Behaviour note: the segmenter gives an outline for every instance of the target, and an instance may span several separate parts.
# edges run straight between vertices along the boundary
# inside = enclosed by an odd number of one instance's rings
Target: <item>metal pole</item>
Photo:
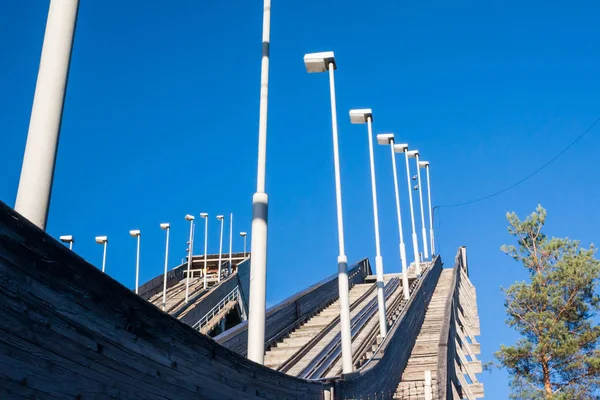
[[[209,216],[205,217],[205,233],[204,254],[204,267],[203,286],[204,290],[208,289],[207,288],[207,249],[208,229],[208,217]]]
[[[141,234],[137,234],[137,247],[136,266],[136,288],[135,293],[138,294],[139,284],[139,274],[140,254],[140,242]]]
[[[247,254],[246,247],[246,236],[244,236],[244,257],[245,259]]]
[[[218,264],[218,277],[217,279],[219,283],[221,280],[221,271],[222,255],[222,251],[223,233],[224,221],[224,217],[222,217],[221,220],[220,239],[219,255]]]
[[[347,258],[345,254],[344,241],[341,183],[339,161],[338,135],[334,74],[334,63],[329,63],[330,90],[332,121],[333,145],[336,195],[338,235],[339,245],[338,268],[338,278],[340,305],[340,314],[343,373],[349,373],[353,370],[351,338],[349,299],[349,286],[348,277]]]
[[[407,179],[408,191],[410,203],[411,218],[412,228],[412,236],[414,257],[415,267],[417,275],[420,275],[420,264],[418,243],[417,238],[415,225],[414,212],[412,193],[410,178],[410,174],[408,154],[408,149],[406,149],[405,152],[406,165]]]
[[[190,272],[191,268],[193,249],[192,250],[193,242],[193,232],[194,220],[190,220],[190,234],[189,236],[188,255],[187,269],[186,286],[185,303],[188,304],[189,292]]]
[[[426,171],[428,190],[429,221],[430,229],[430,241],[432,258],[432,260],[435,253],[434,240],[433,222],[432,211],[431,192],[430,179],[430,172],[429,167],[430,169],[429,163],[426,167]]]
[[[105,272],[106,259],[107,247],[107,241],[104,242],[103,257],[102,268],[102,272]]]
[[[15,205],[15,210],[40,228],[45,230],[47,219],[63,110],[67,81],[78,10],[79,0],[52,0],[50,3],[42,50],[27,139]]]
[[[164,271],[163,292],[163,311],[167,310],[166,309],[166,299],[167,283],[168,263],[169,241],[169,237],[170,227],[167,227],[166,232],[166,247],[165,256]]]
[[[404,297],[407,301],[410,295],[408,277],[408,273],[404,240],[403,237],[402,221],[401,214],[400,201],[398,183],[397,171],[394,147],[394,143],[393,138],[390,142],[390,146],[393,170],[394,185],[395,191],[396,205],[397,217],[400,241],[400,256],[402,265],[403,283],[403,289]]]
[[[265,316],[266,310],[266,272],[268,209],[268,196],[265,191],[266,151],[268,95],[269,61],[271,0],[264,0],[263,13],[261,76],[258,152],[257,183],[257,192],[253,195],[252,241],[251,246],[254,254],[251,259],[248,330],[248,359],[260,364],[264,363]]]
[[[69,244],[69,249],[72,250],[73,248],[73,241],[70,241]]]
[[[230,213],[230,221],[229,240],[229,268],[228,270],[229,276],[232,272],[232,237],[233,217],[233,213]]]
[[[375,258],[377,282],[377,288],[378,308],[380,333],[381,337],[385,337],[387,334],[387,327],[386,308],[384,290],[384,270],[382,257],[380,251],[380,238],[378,216],[377,194],[376,183],[376,178],[374,161],[373,146],[372,123],[372,117],[368,117],[367,120],[369,147],[371,181],[374,223],[376,250],[376,258]]]
[[[420,207],[422,227],[422,234],[424,253],[424,258],[426,261],[429,257],[428,252],[428,247],[426,231],[425,219],[424,214],[423,201],[421,181],[421,177],[419,163],[419,156],[417,153],[416,158],[417,171],[418,181],[418,189],[420,201]]]

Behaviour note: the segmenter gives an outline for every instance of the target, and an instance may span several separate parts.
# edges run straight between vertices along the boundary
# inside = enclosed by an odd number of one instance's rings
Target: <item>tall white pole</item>
[[[407,301],[410,296],[408,277],[408,273],[404,240],[403,237],[403,233],[401,211],[397,172],[396,161],[394,147],[394,142],[393,138],[390,142],[390,146],[393,170],[394,185],[395,193],[397,217],[400,242],[399,246],[403,278],[403,291],[404,297]]]
[[[208,229],[208,216],[206,216],[205,219],[205,233],[204,254],[204,268],[203,283],[203,287],[205,291],[207,288],[207,249]]]
[[[224,217],[222,216],[220,220],[221,221],[220,238],[219,254],[218,265],[218,276],[217,281],[220,282],[221,280],[221,272],[222,254],[223,234],[224,221]]]
[[[163,311],[167,310],[166,309],[166,300],[167,284],[168,262],[169,243],[169,239],[170,227],[166,227],[166,246],[165,255],[164,270],[163,291]]]
[[[415,225],[414,211],[413,202],[412,191],[410,177],[410,172],[408,154],[408,149],[406,149],[405,152],[406,165],[407,179],[408,191],[410,203],[411,218],[412,228],[412,236],[414,257],[415,267],[417,275],[420,275],[420,261],[418,243]]]
[[[268,197],[265,190],[266,153],[268,89],[269,66],[270,28],[271,0],[264,0],[263,13],[261,76],[258,151],[257,190],[253,197],[252,240],[251,245],[253,253],[251,260],[248,329],[248,359],[260,364],[264,363],[265,320],[266,306],[266,273],[268,206]]]
[[[422,191],[421,178],[419,162],[419,156],[417,153],[416,158],[417,171],[418,181],[418,189],[420,201],[421,222],[422,224],[422,236],[424,252],[424,258],[425,260],[429,259],[427,238],[425,220],[424,213],[423,200]]]
[[[331,103],[332,123],[334,162],[336,193],[337,217],[339,246],[338,267],[338,278],[340,305],[341,338],[342,350],[342,363],[343,373],[350,373],[353,369],[350,320],[348,269],[347,264],[347,258],[345,254],[342,203],[341,185],[339,161],[338,136],[336,105],[334,73],[334,64],[329,62],[330,93]]]
[[[102,273],[103,272],[105,272],[106,261],[107,245],[107,241],[104,241],[103,252]]]
[[[377,286],[378,308],[380,335],[384,338],[387,334],[387,327],[386,308],[384,290],[384,270],[382,257],[380,251],[380,238],[378,216],[377,191],[376,186],[376,178],[374,161],[373,146],[372,123],[372,117],[368,116],[367,120],[369,147],[372,195],[373,206],[374,226],[375,235],[376,253],[375,263],[376,265]]]
[[[15,206],[15,210],[40,228],[45,230],[47,219],[54,173],[67,81],[78,10],[79,0],[51,0],[49,8],[32,109],[28,133]]]
[[[430,167],[428,163],[426,166],[426,172],[428,191],[429,220],[430,230],[430,241],[432,258],[432,260],[435,253],[434,240],[433,222],[432,211],[431,192],[430,175]]]
[[[189,294],[190,272],[191,268],[193,251],[193,233],[194,219],[190,220],[190,232],[189,237],[188,256],[187,269],[186,286],[185,303],[188,304]]]
[[[230,213],[230,220],[229,239],[229,264],[228,273],[231,274],[232,270],[232,237],[233,217],[233,213]]]
[[[244,257],[245,259],[247,254],[246,239],[246,235],[244,235]]]
[[[141,234],[137,234],[137,246],[136,265],[136,284],[135,293],[138,294],[139,284],[139,276],[140,256],[140,244]]]
[[[69,244],[69,249],[72,250],[73,248],[73,241],[70,241]]]

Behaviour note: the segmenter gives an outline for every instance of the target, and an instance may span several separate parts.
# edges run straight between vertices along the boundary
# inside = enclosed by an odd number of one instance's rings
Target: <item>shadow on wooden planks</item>
[[[87,262],[25,219],[5,204],[0,203],[0,399],[17,399],[234,399],[322,399],[329,385],[294,378],[254,363],[218,344],[210,338],[195,331],[189,326],[166,314]]]

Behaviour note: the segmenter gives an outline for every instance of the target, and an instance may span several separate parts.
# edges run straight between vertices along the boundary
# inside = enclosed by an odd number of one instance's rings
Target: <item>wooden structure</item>
[[[383,341],[357,333],[358,344],[366,348],[366,357],[354,373],[314,380],[300,379],[244,359],[247,326],[242,323],[213,340],[158,308],[97,269],[0,202],[0,303],[2,310],[0,321],[0,399],[306,399],[349,399],[392,398],[402,378],[431,303],[439,313],[441,303],[431,301],[443,271],[439,256],[411,283],[411,297],[392,311],[388,336]],[[474,356],[480,351],[475,338],[479,331],[474,289],[468,279],[465,249],[461,249],[453,268],[437,347],[437,371],[431,371],[432,379],[439,387],[448,389],[431,399],[481,398],[482,388],[475,376],[481,365]],[[337,278],[331,277],[293,296],[267,311],[267,349],[283,341],[295,330],[336,301]],[[371,274],[368,260],[363,260],[350,270],[350,286],[367,284]],[[395,293],[393,283],[389,292]]]

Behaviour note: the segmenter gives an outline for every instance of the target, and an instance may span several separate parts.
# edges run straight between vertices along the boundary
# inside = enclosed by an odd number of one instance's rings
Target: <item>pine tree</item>
[[[495,355],[501,367],[505,368],[511,377],[512,399],[550,399],[555,400],[600,399],[600,326],[593,321],[600,306],[600,297],[597,291],[600,275],[600,263],[594,256],[596,251],[592,244],[588,250],[580,247],[580,242],[564,238],[548,238],[542,231],[546,218],[546,210],[539,204],[536,210],[522,222],[515,213],[508,213],[509,233],[517,239],[517,246],[502,246],[502,250],[516,261],[523,264],[529,273],[530,282],[517,282],[507,289],[503,289],[508,325],[519,333],[521,337],[513,346],[503,345]]]

